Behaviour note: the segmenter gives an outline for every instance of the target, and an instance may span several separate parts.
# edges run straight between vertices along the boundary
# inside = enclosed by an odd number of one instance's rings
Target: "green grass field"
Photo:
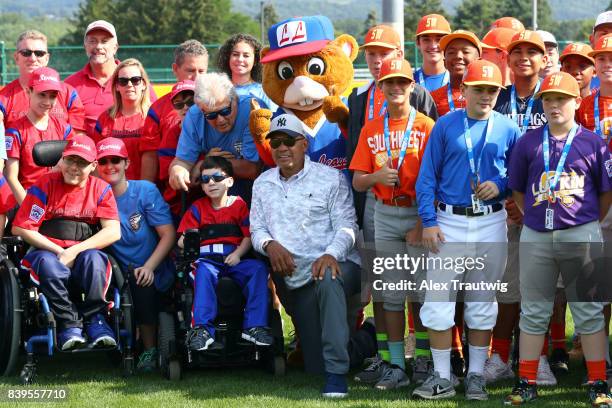
[[[285,377],[274,377],[265,371],[254,368],[187,371],[180,382],[169,382],[156,373],[123,378],[119,369],[113,367],[103,354],[76,356],[58,356],[52,360],[41,358],[37,383],[33,388],[65,387],[69,393],[68,401],[58,403],[25,403],[7,402],[6,398],[0,396],[0,407],[31,406],[86,407],[192,407],[196,406],[217,407],[400,407],[455,407],[472,406],[485,408],[502,406],[502,399],[510,391],[512,383],[508,381],[489,387],[490,400],[486,402],[468,402],[464,400],[462,385],[458,389],[458,396],[451,400],[433,402],[412,400],[409,395],[413,387],[383,393],[349,381],[350,393],[348,399],[329,401],[318,396],[323,381],[320,377],[307,375],[297,369],[289,369]],[[529,406],[540,407],[588,407],[585,389],[579,386],[585,373],[580,361],[572,361],[570,375],[559,379],[559,386],[552,388],[540,388],[540,399]],[[20,388],[18,377],[0,379],[0,390],[4,392],[9,388]],[[567,333],[573,332],[573,321],[568,317]],[[290,322],[285,317],[286,333],[290,328]]]

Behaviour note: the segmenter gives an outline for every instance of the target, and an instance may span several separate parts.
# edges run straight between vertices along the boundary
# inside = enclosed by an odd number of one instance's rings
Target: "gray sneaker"
[[[488,394],[485,387],[485,381],[484,376],[474,373],[468,373],[465,379],[464,383],[465,391],[465,395],[467,400],[488,400]]]
[[[357,382],[368,384],[375,384],[380,381],[383,375],[385,370],[389,365],[386,361],[382,360],[380,357],[376,356],[371,361],[369,365],[362,371],[355,375],[354,380]]]
[[[456,392],[452,382],[446,379],[440,377],[438,371],[431,374],[424,383],[413,391],[412,396],[430,400],[450,398],[456,395]]]
[[[407,386],[411,383],[405,371],[395,364],[387,366],[381,379],[376,383],[375,388],[379,390],[388,390]]]
[[[425,356],[418,356],[412,363],[412,382],[418,385],[422,384],[432,373],[433,367],[432,360]]]

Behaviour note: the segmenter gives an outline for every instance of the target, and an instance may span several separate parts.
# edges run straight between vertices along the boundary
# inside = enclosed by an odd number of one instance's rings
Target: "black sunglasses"
[[[287,147],[293,147],[299,139],[300,140],[305,139],[302,137],[297,138],[289,137],[282,137],[278,138],[278,137],[270,140],[270,146],[274,149],[275,149],[279,148],[281,144],[282,144]]]
[[[209,183],[211,179],[216,183],[220,182],[229,177],[220,173],[216,173],[212,175],[202,175],[201,178],[202,183],[207,184]]]
[[[230,100],[230,105],[218,111],[211,112],[209,113],[204,113],[205,118],[208,120],[215,120],[220,115],[224,117],[226,117],[230,115],[232,111],[231,106],[231,102]]]
[[[141,82],[144,79],[140,76],[135,76],[130,78],[122,77],[118,77],[117,80],[118,85],[123,87],[127,86],[130,81],[133,86],[138,86]]]
[[[112,157],[105,157],[98,160],[98,163],[101,165],[107,165],[109,162],[115,165],[119,164],[123,159],[120,157],[114,156]]]
[[[26,57],[31,57],[32,54],[39,58],[43,57],[48,54],[48,52],[43,50],[34,50],[26,49],[22,49],[18,51],[21,56],[28,58]]]
[[[190,107],[194,104],[194,99],[192,98],[187,98],[186,100],[173,102],[173,105],[174,109],[179,110],[183,109],[185,106]]]

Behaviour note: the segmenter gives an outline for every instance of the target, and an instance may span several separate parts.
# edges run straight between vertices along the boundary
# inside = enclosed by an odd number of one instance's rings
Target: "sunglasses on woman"
[[[185,106],[190,107],[194,104],[194,99],[192,98],[187,98],[187,99],[180,101],[176,101],[172,103],[174,108],[174,109],[179,110],[183,109]]]
[[[230,105],[220,110],[208,113],[204,113],[205,118],[208,120],[215,120],[220,115],[224,117],[226,117],[230,115],[232,111],[231,106],[231,102],[230,100]]]
[[[119,157],[115,156],[111,157],[105,157],[98,160],[98,163],[103,166],[108,164],[109,162],[115,165],[119,164],[123,159]]]
[[[296,143],[298,140],[305,139],[302,137],[297,138],[289,137],[278,137],[271,139],[269,143],[272,148],[275,149],[279,148],[281,144],[282,144],[287,147],[293,147]]]
[[[42,50],[38,50],[22,49],[18,51],[21,56],[28,58],[32,56],[33,53],[37,58],[41,58],[45,56],[49,52]]]
[[[216,183],[220,182],[229,177],[220,173],[216,173],[212,175],[202,175],[201,178],[202,183],[207,184],[212,180]]]
[[[143,80],[144,79],[140,76],[129,77],[119,77],[117,78],[117,82],[119,86],[124,87],[128,85],[128,83],[130,83],[134,86],[138,86]]]

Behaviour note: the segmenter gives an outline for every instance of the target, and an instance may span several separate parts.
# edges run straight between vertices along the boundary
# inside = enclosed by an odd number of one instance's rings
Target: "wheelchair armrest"
[[[20,246],[24,244],[24,243],[23,239],[19,236],[5,236],[3,237],[2,238],[1,243],[7,246]]]

